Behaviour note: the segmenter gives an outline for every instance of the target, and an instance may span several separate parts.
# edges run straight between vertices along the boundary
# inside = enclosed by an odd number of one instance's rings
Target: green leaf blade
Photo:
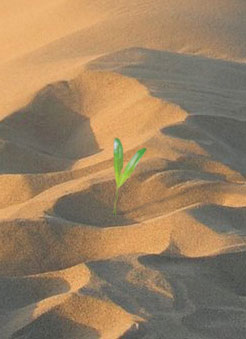
[[[120,140],[117,138],[115,138],[114,141],[114,162],[115,178],[117,187],[119,187],[120,178],[121,174],[121,171],[123,167],[123,147]]]
[[[120,176],[119,182],[119,186],[117,187],[121,187],[125,182],[131,175],[136,167],[138,163],[144,154],[146,150],[146,148],[143,148],[136,152],[134,156],[131,159],[126,166],[124,171]]]

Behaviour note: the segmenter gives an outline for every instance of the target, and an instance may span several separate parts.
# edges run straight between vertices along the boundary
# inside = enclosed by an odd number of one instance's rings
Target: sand
[[[246,301],[246,53],[246,4],[244,0],[154,0],[94,0],[20,0],[0,0],[0,145],[0,339],[78,339],[82,338],[127,339],[246,339]],[[115,187],[113,163],[113,143],[115,136],[121,139],[124,149],[124,164],[142,147],[148,148],[131,178],[120,189],[117,217],[113,215]]]

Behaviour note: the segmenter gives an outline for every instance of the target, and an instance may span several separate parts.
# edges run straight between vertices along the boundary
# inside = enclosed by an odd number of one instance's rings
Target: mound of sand
[[[246,293],[245,259],[246,241],[246,158],[245,154],[246,132],[246,86],[244,1],[166,1],[87,0],[17,1],[2,0],[0,5],[1,31],[0,73],[1,77],[0,122],[0,339],[6,339],[153,338],[188,339],[245,339],[245,298]],[[124,147],[124,164],[128,161],[139,148],[146,147],[147,151],[132,176],[120,190],[117,216],[112,215],[115,187],[113,167],[113,140],[120,137]]]

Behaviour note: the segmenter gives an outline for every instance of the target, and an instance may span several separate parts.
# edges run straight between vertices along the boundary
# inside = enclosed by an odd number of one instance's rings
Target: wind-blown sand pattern
[[[0,172],[0,339],[78,339],[82,338],[125,339],[246,339],[246,300],[246,56],[246,4],[244,0],[174,0],[117,0],[42,0],[1,0],[0,5],[0,117]],[[146,147],[147,151],[132,176],[120,190],[117,216],[112,215],[115,187],[113,164],[113,141],[116,136],[123,142],[125,164],[139,148]]]

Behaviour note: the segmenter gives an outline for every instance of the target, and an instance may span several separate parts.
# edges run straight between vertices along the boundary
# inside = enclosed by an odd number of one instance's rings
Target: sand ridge
[[[246,183],[246,158],[245,154],[246,112],[245,20],[243,14],[246,10],[244,1],[202,1],[132,0],[95,0],[11,1],[2,0],[0,4],[1,33],[0,72],[0,172],[0,339],[78,339],[82,338],[127,339],[139,338],[196,339],[245,339],[245,320]],[[113,167],[113,140],[120,137],[124,147],[124,165],[142,146],[148,149],[132,176],[120,190],[117,216],[112,215],[115,186]]]

